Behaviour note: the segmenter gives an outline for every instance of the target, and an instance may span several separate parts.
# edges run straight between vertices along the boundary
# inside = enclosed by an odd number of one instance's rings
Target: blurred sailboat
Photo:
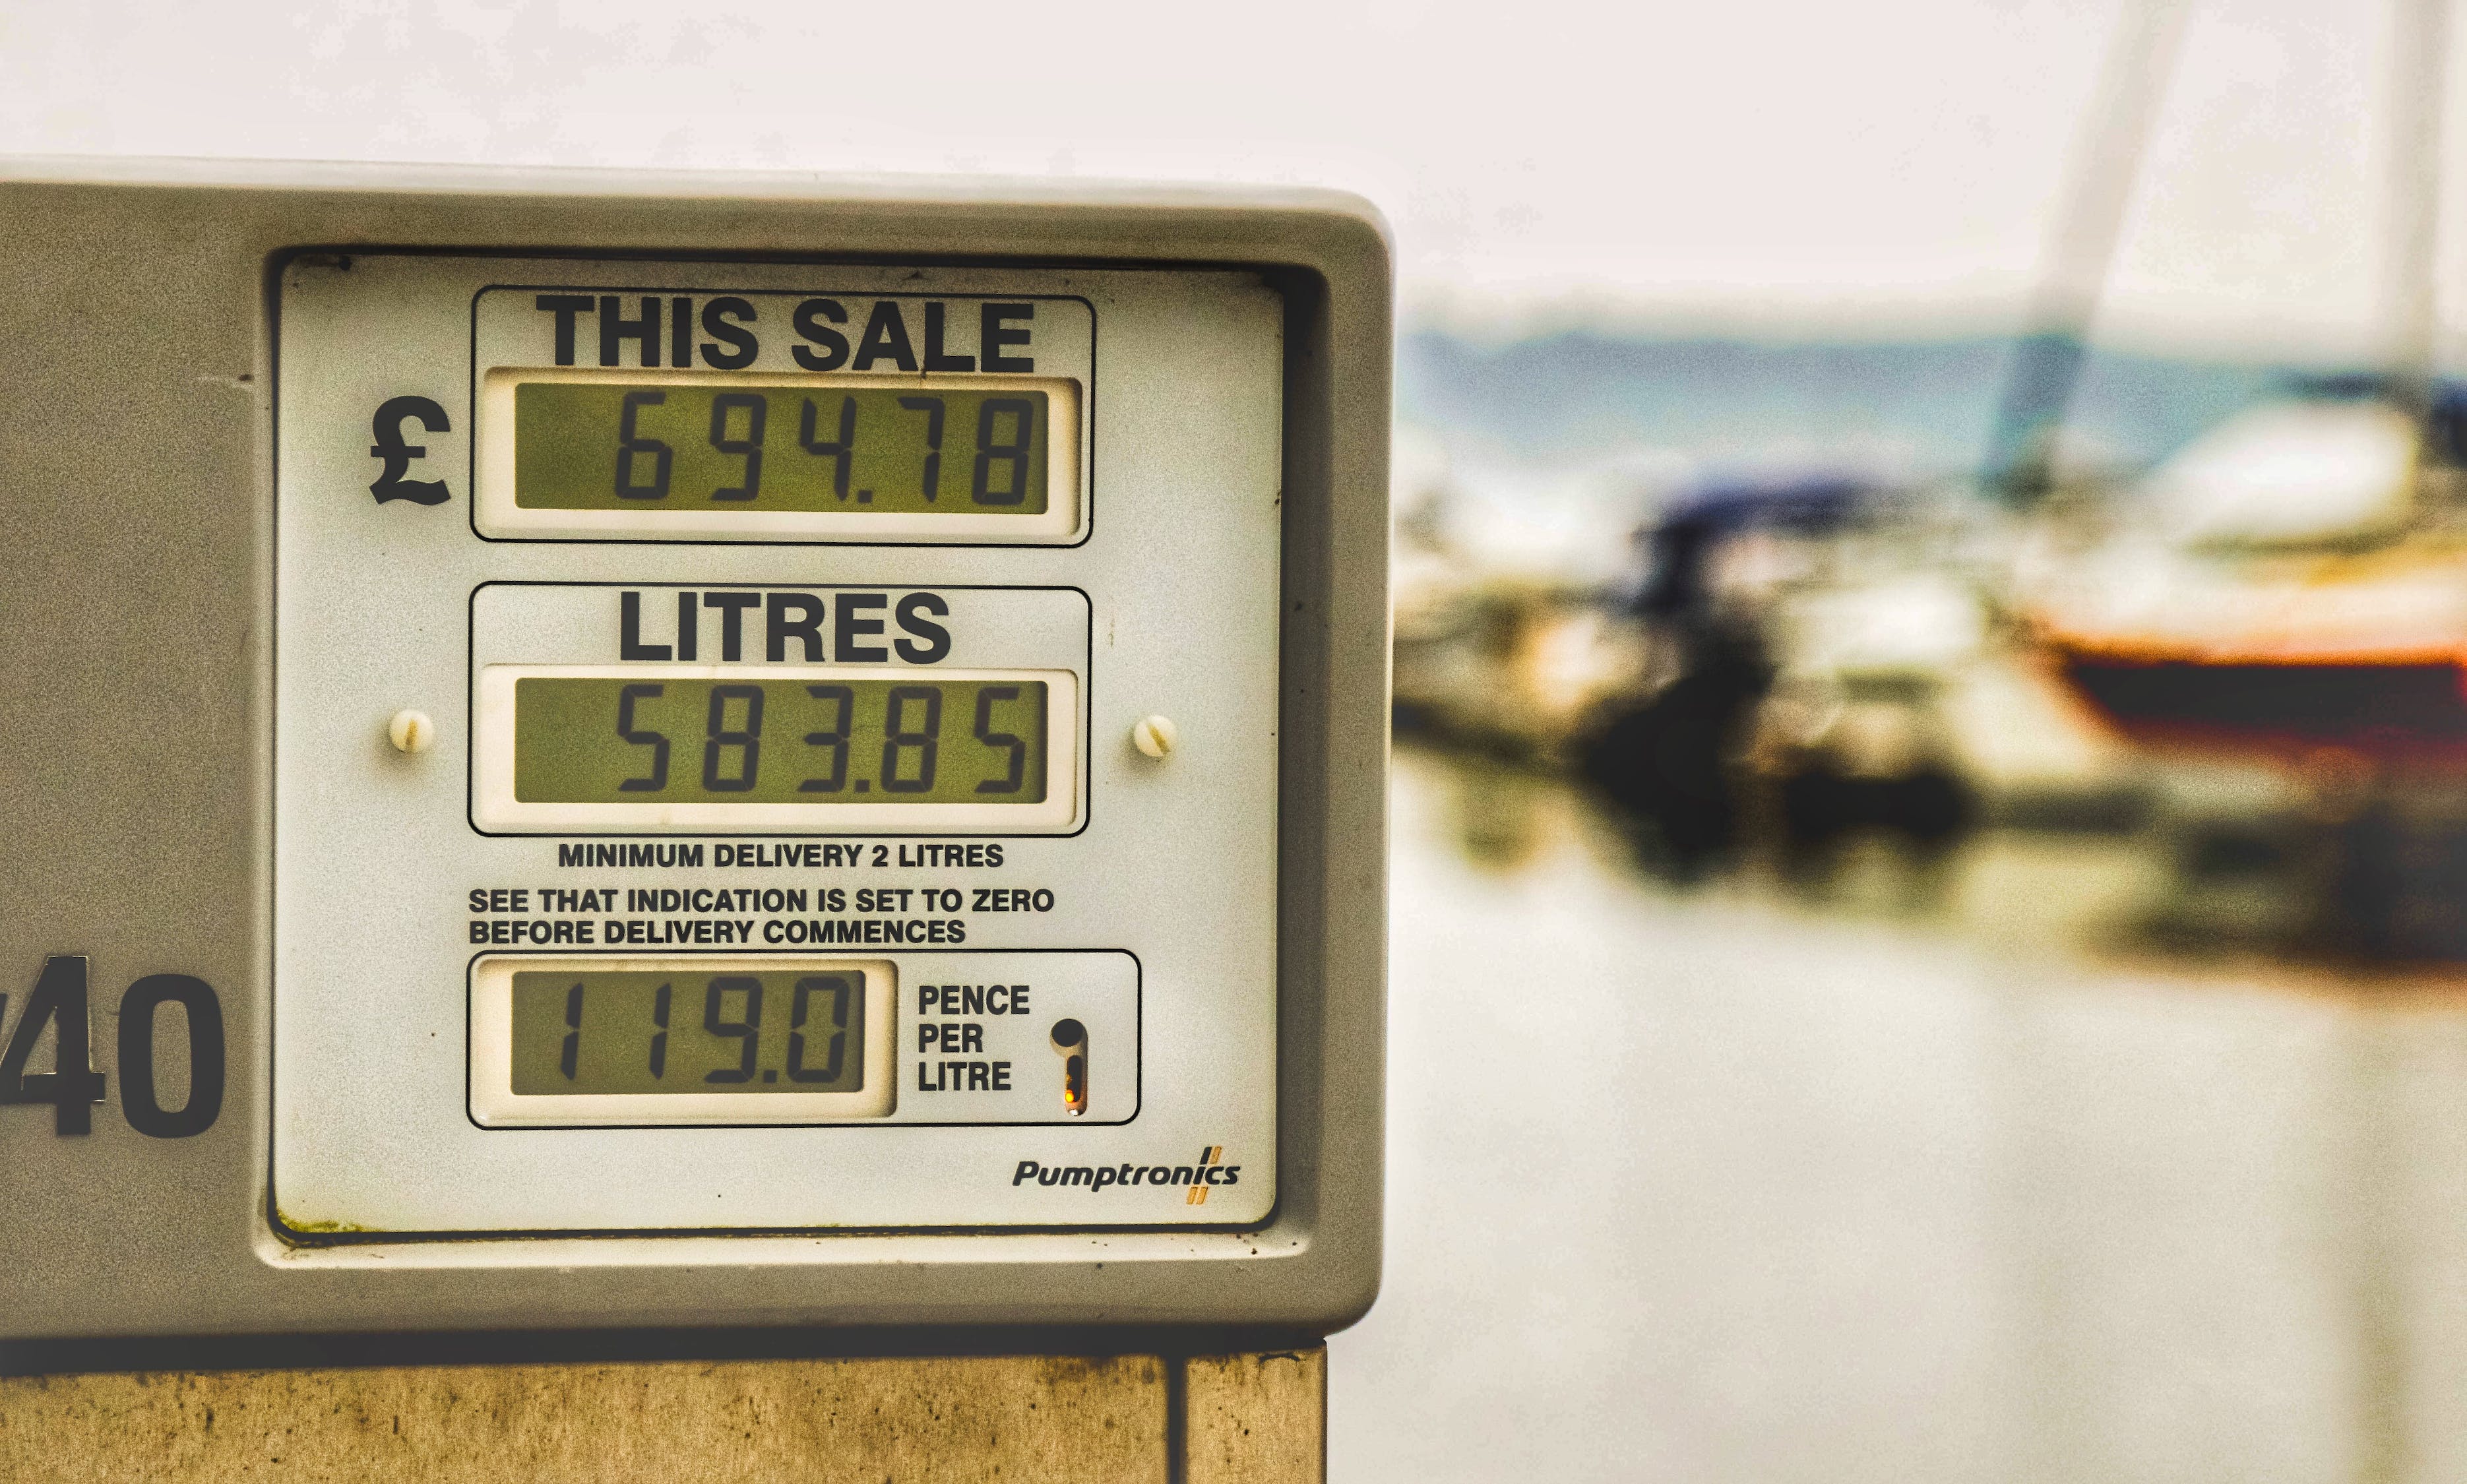
[[[2019,603],[2051,664],[2096,713],[2150,758],[2192,863],[2218,859],[2216,821],[2240,819],[2248,839],[2275,833],[2275,857],[2312,874],[2313,929],[2372,953],[2467,952],[2467,513],[2459,500],[2467,453],[2467,390],[2433,378],[2434,239],[2447,0],[2398,0],[2389,371],[2300,387],[2217,428],[2118,498],[2090,509],[2061,499],[2043,457],[2072,371],[2059,356],[2023,354],[1998,437],[2005,458],[1993,483],[2032,517],[2037,536],[2016,580]],[[2072,345],[2091,304],[2077,304]]]
[[[2466,393],[2445,389],[2428,411],[2408,405],[2392,384],[2364,380],[2254,409],[2202,438],[2143,482],[2104,541],[2025,578],[2038,636],[2085,700],[2127,737],[2154,749],[2195,756],[2213,753],[2343,777],[2369,772],[2399,785],[2467,777],[2467,527],[2455,500]]]

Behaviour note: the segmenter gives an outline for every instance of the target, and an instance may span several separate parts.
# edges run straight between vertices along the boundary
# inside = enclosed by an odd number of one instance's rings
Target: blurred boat
[[[2409,397],[2400,383],[2359,376],[2249,411],[2190,446],[2105,510],[2102,529],[2067,541],[2054,511],[2045,523],[2050,541],[2024,563],[2020,585],[2037,641],[2076,695],[2149,762],[2190,911],[2214,885],[2272,875],[2302,882],[2295,915],[2272,931],[2318,938],[2379,956],[2467,953],[2467,514],[2458,499],[2467,437],[2467,388],[2434,387],[2430,397]]]
[[[1864,731],[1891,738],[1881,751],[1901,773],[1927,768],[1927,695],[1894,694],[1812,698],[1803,683],[1783,689],[1786,698],[1815,702],[1785,712],[1799,724],[1780,748],[1769,746],[1777,686],[1791,668],[1785,650],[1806,632],[1788,623],[1794,596],[1832,575],[1832,560],[1850,532],[1875,518],[1885,492],[1866,481],[1822,474],[1709,483],[1674,500],[1637,537],[1643,572],[1622,607],[1644,640],[1643,662],[1621,690],[1604,698],[1577,749],[1582,772],[1616,803],[1653,824],[1674,863],[1690,869],[1730,850],[1761,814],[1759,781],[1778,766],[1814,780],[1823,731],[1847,734],[1863,730],[1845,721],[1857,703],[1877,722]],[[1783,784],[1784,797],[1802,814],[1818,804],[1816,793]]]
[[[2400,788],[2467,783],[2467,527],[2454,499],[2467,393],[2446,389],[2429,418],[2417,416],[2362,379],[2252,410],[2200,439],[2143,482],[2103,532],[2071,553],[2041,552],[2025,565],[2024,584],[2036,635],[2072,686],[2119,734],[2160,754],[2315,775],[2369,776]]]
[[[1640,665],[1638,635],[1620,621],[1602,581],[1583,574],[1583,567],[1616,570],[1616,563],[1573,561],[1567,551],[1508,551],[1497,520],[1482,521],[1470,499],[1453,483],[1436,481],[1401,507],[1392,547],[1393,607],[1393,720],[1398,732],[1520,764],[1556,769],[1568,740],[1601,696],[1625,685]]]
[[[1494,576],[1460,587],[1428,590],[1397,607],[1393,643],[1393,722],[1399,731],[1515,762],[1553,767],[1562,762],[1568,741],[1601,696],[1624,685],[1640,665],[1640,641],[1605,604],[1597,588],[1528,577]]]
[[[2078,761],[2027,740],[2051,734],[2003,668],[1997,605],[1978,558],[1984,509],[1944,494],[1820,473],[1706,486],[1674,503],[1639,538],[1646,572],[1626,607],[1647,640],[1648,664],[1600,708],[1578,751],[1584,771],[1613,800],[1655,826],[1664,849],[1683,867],[1743,846],[1821,847],[1854,833],[1883,830],[1932,850],[1948,844],[2007,804],[2012,788],[2071,775]]]

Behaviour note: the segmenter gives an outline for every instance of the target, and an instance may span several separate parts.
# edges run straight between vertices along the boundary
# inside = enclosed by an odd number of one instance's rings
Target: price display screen
[[[889,1117],[898,1103],[894,1069],[897,969],[888,961],[801,955],[699,955],[622,956],[483,956],[471,964],[469,1075],[472,1116],[484,1127],[811,1123]]]
[[[768,680],[749,675],[728,681],[638,677],[521,677],[514,682],[514,795],[523,803],[736,802],[788,804],[867,797],[879,803],[1035,804],[1046,799],[1048,684],[1038,679],[959,681],[910,679]]]
[[[511,975],[510,1089],[515,1095],[853,1092],[866,1083],[866,982],[857,970],[681,972],[577,969],[568,972],[518,971]]]
[[[1013,387],[956,389],[935,384],[849,387],[705,381],[526,381],[513,388],[514,502],[525,509],[714,512],[757,511],[1041,516],[1050,508],[1052,397],[1043,390]]]

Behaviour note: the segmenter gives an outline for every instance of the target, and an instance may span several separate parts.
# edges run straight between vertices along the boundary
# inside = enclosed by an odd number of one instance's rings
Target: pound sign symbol
[[[419,395],[398,395],[384,401],[375,413],[372,429],[374,441],[369,454],[383,461],[383,470],[369,489],[379,504],[403,498],[427,506],[445,502],[450,497],[444,481],[413,481],[402,478],[413,460],[425,457],[426,447],[405,443],[401,427],[406,419],[416,419],[427,432],[441,433],[451,431],[446,413],[437,401]]]

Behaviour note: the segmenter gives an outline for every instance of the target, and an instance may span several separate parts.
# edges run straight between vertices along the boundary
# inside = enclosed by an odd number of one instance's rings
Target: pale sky
[[[1595,316],[1754,330],[1977,327],[2011,319],[2028,289],[2116,13],[2117,0],[1633,0],[1629,3],[1291,0],[1182,8],[1143,2],[867,4],[611,0],[522,6],[472,0],[348,0],[317,5],[0,2],[0,152],[1046,174],[1309,183],[1353,190],[1377,202],[1395,229],[1408,312],[1491,330]],[[2108,332],[2134,343],[2339,353],[2371,347],[2383,296],[2387,5],[2380,0],[2198,0],[2130,214],[2105,310]],[[2467,252],[2444,252],[2446,299],[2467,305]]]

